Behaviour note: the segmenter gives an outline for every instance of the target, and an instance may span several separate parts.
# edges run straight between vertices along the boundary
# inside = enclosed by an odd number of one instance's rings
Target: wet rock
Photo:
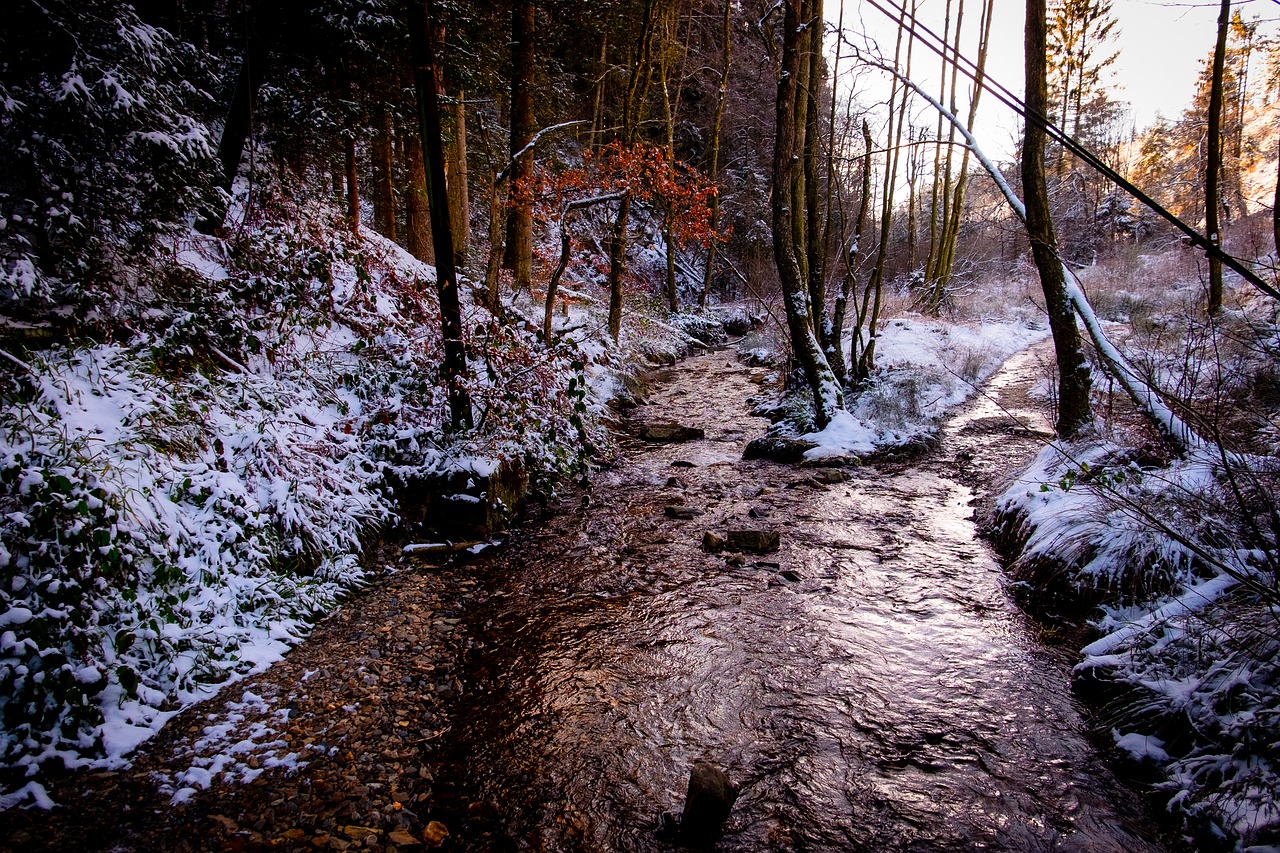
[[[736,550],[758,553],[766,553],[777,549],[780,544],[780,534],[776,531],[753,529],[737,529],[728,531],[726,537],[727,547]]]
[[[426,827],[423,834],[423,841],[430,847],[440,847],[449,835],[449,831],[445,825],[438,821],[430,821]]]
[[[738,795],[738,788],[724,772],[708,762],[696,761],[691,769],[685,803],[680,822],[681,834],[687,840],[697,842],[710,842],[718,837]]]
[[[401,829],[393,831],[388,834],[388,840],[397,845],[403,847],[421,846],[422,842],[406,830]]]
[[[679,443],[703,438],[706,434],[701,428],[691,427],[674,423],[667,422],[663,423],[652,423],[641,426],[637,434],[641,439],[656,443]]]
[[[764,436],[753,440],[748,444],[743,454],[743,459],[747,460],[756,459],[765,459],[785,463],[797,463],[803,459],[806,452],[819,445],[802,439],[773,436]]]
[[[725,538],[716,532],[710,531],[705,531],[702,544],[706,550],[714,553],[724,549],[727,544]]]
[[[678,478],[673,476],[668,478],[665,484],[665,488],[684,488],[685,484]]]
[[[672,468],[691,468],[695,467],[693,462],[685,460],[676,460],[670,463]]]
[[[680,520],[691,520],[704,514],[703,511],[695,508],[677,505],[669,505],[664,508],[664,513],[668,518]]]

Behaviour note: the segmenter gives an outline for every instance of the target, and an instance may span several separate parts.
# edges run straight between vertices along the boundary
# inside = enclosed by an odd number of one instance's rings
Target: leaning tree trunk
[[[802,152],[797,134],[797,110],[796,105],[801,57],[800,44],[801,0],[785,0],[785,16],[782,61],[776,99],[775,149],[773,163],[773,193],[771,208],[774,254],[783,289],[785,309],[793,351],[814,397],[815,418],[818,428],[824,428],[843,405],[843,396],[838,382],[821,350],[812,326],[806,281],[798,258],[804,250],[803,235],[795,234],[795,171]]]
[[[1208,115],[1205,187],[1206,236],[1215,248],[1221,248],[1219,213],[1221,205],[1220,190],[1220,178],[1223,166],[1222,141],[1222,120],[1224,93],[1224,71],[1227,35],[1230,21],[1230,0],[1221,0],[1212,70]],[[1223,297],[1223,275],[1221,258],[1209,253],[1209,277],[1208,312],[1212,316],[1220,311]]]
[[[1027,229],[1034,259],[1041,281],[1058,363],[1059,381],[1059,409],[1056,427],[1060,436],[1069,437],[1076,435],[1091,421],[1089,397],[1091,385],[1090,370],[1083,354],[1081,340],[1057,248],[1045,176],[1045,131],[1035,118],[1046,116],[1048,106],[1045,49],[1045,0],[1027,0],[1025,32],[1025,66],[1027,119],[1025,123],[1022,159],[1022,175]]]
[[[471,428],[473,424],[469,396],[466,388],[467,366],[463,343],[458,281],[454,263],[448,195],[444,175],[444,161],[437,89],[439,72],[435,59],[432,0],[422,0],[410,4],[410,45],[414,67],[415,89],[423,160],[426,165],[426,184],[430,207],[433,242],[438,249],[436,284],[440,307],[444,355],[442,372],[447,391],[451,425],[455,431]]]

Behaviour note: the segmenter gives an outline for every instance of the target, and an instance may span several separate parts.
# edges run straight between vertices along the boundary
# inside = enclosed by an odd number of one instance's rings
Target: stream
[[[690,763],[703,758],[722,768],[742,787],[717,850],[1014,851],[1154,851],[1164,849],[1140,799],[1116,780],[1087,736],[1070,691],[1069,659],[1045,644],[1007,595],[1003,572],[972,522],[974,491],[961,483],[963,471],[1008,471],[1026,463],[1048,425],[1027,403],[1025,389],[1039,368],[1032,354],[1016,355],[988,385],[988,393],[947,421],[940,447],[918,461],[843,469],[809,469],[741,458],[744,445],[769,425],[747,413],[764,371],[743,366],[730,349],[702,353],[663,373],[633,421],[672,421],[705,429],[706,438],[677,445],[626,440],[622,463],[597,473],[589,505],[577,498],[555,505],[496,555],[441,570],[467,590],[440,616],[458,619],[451,632],[461,661],[445,735],[428,758],[456,850],[641,851],[673,849],[657,832],[662,811],[680,814]],[[711,553],[702,547],[703,532],[734,528],[779,531],[781,547],[763,556]],[[668,505],[702,514],[686,519],[668,518]],[[1007,408],[1025,420],[1012,428]]]

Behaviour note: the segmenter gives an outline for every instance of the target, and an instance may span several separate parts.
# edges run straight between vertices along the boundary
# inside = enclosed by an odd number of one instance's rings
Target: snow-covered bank
[[[1106,600],[1096,624],[1100,636],[1085,647],[1076,673],[1081,687],[1102,697],[1101,717],[1122,754],[1161,777],[1155,788],[1166,793],[1169,812],[1180,815],[1196,837],[1222,839],[1224,849],[1273,850],[1280,841],[1280,766],[1274,749],[1280,738],[1280,625],[1275,607],[1275,556],[1249,544],[1248,520],[1238,512],[1233,484],[1268,476],[1269,462],[1254,458],[1254,470],[1225,470],[1220,460],[1200,455],[1158,466],[1115,444],[1097,439],[1047,447],[997,504],[1002,526],[1020,549],[1012,571],[1038,593],[1078,595],[1081,605]]]
[[[847,410],[839,411],[823,431],[803,434],[801,438],[816,445],[804,454],[808,461],[847,457],[862,457],[912,446],[935,436],[943,415],[972,396],[978,388],[1009,356],[1048,336],[1047,329],[1040,320],[989,319],[965,323],[948,323],[912,313],[887,321],[878,335],[879,367],[867,387],[849,401]],[[778,424],[780,433],[795,428],[789,421]]]
[[[516,460],[541,487],[584,472],[587,453],[608,443],[600,423],[608,397],[617,392],[616,367],[631,358],[600,337],[599,309],[585,309],[580,332],[546,347],[529,323],[502,323],[464,299],[475,430],[448,434],[432,270],[374,233],[356,242],[326,211],[289,209],[225,241],[192,234],[163,266],[164,274],[100,320],[115,339],[59,345],[8,363],[0,422],[0,781],[12,793],[0,802],[48,804],[37,779],[42,766],[115,768],[181,709],[276,661],[345,596],[378,573],[367,547],[399,516],[402,487],[434,473],[462,470],[483,474],[502,460]],[[634,350],[667,353],[691,341],[680,329],[635,317],[623,342]]]

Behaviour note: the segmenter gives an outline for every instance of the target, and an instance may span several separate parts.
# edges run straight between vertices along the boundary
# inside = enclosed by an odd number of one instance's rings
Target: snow
[[[1170,757],[1164,748],[1164,742],[1156,737],[1133,732],[1122,735],[1118,730],[1113,729],[1112,734],[1117,748],[1125,752],[1135,761],[1151,761],[1162,763],[1169,761]]]
[[[846,410],[836,411],[826,429],[801,436],[818,445],[804,455],[810,461],[866,455],[932,436],[944,414],[973,395],[980,384],[1011,355],[1044,338],[1048,333],[1042,325],[1002,319],[985,320],[967,325],[952,324],[913,314],[888,320],[877,337],[879,369],[870,387],[857,396]]]

